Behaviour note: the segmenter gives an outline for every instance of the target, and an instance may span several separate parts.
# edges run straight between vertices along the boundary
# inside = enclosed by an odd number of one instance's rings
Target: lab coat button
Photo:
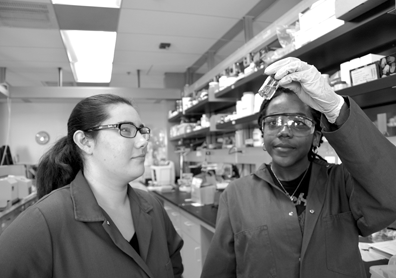
[[[289,216],[293,216],[293,212],[289,212]]]
[[[312,215],[315,211],[312,209],[308,211],[311,213]]]

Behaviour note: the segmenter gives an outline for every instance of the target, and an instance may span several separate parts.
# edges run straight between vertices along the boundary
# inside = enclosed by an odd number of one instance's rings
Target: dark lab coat
[[[396,147],[383,136],[353,100],[346,99],[350,104],[350,113],[346,122],[338,130],[323,133],[344,163],[340,165],[329,164],[320,160],[315,160],[312,165],[305,215],[304,233],[302,233],[294,204],[289,199],[275,184],[264,164],[254,173],[232,182],[221,195],[215,233],[203,267],[202,278],[220,278],[243,277],[257,278],[268,277],[291,278],[333,278],[350,277],[361,278],[366,277],[365,270],[358,247],[358,235],[365,236],[384,228],[396,220]]]
[[[99,206],[91,190],[83,176],[80,172],[72,183],[51,193],[44,197],[19,216],[3,233],[0,237],[0,278],[20,278],[35,277],[39,278],[54,277],[87,278],[114,277],[121,278],[142,277],[162,278],[181,277],[183,269],[180,253],[183,244],[182,240],[175,230],[169,218],[160,201],[150,193],[129,187],[128,192],[134,224],[139,243],[140,256],[123,237],[110,218]]]

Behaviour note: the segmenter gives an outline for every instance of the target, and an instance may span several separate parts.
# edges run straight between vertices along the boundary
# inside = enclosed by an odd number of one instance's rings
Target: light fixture
[[[94,0],[96,1],[88,0],[52,0],[52,3],[55,4],[69,5],[82,6],[100,7],[107,8],[120,8],[121,4],[121,0]]]
[[[116,32],[94,31],[70,30],[61,30],[61,35],[66,47],[73,74],[76,82],[89,83],[109,83],[111,79],[112,67],[114,56],[114,52],[116,40]]]

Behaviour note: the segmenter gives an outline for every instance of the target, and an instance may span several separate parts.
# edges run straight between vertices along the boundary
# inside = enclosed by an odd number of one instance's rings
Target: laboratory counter
[[[192,202],[191,197],[191,193],[188,193],[175,189],[170,192],[156,191],[152,191],[155,196],[158,196],[158,199],[163,202],[164,208],[167,212],[178,234],[183,238],[184,244],[181,252],[184,268],[184,277],[193,278],[199,278],[202,270],[202,266],[211,243],[215,229],[217,212],[217,208],[213,205],[198,205]]]
[[[183,192],[176,189],[169,192],[152,191],[163,200],[168,202],[173,205],[180,208],[184,211],[190,214],[195,217],[203,223],[210,227],[214,230],[216,222],[217,211],[217,207],[213,205],[205,205],[199,206],[193,205],[191,198],[191,193]]]
[[[0,235],[1,235],[3,231],[7,228],[16,217],[25,210],[32,205],[37,201],[37,197],[36,192],[34,192],[29,195],[15,203],[9,206],[3,210],[0,210]]]

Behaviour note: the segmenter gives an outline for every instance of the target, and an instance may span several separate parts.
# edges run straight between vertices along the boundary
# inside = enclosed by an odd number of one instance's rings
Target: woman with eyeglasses
[[[41,199],[19,216],[0,236],[0,278],[33,277],[82,277],[86,278],[113,277],[151,277],[155,278],[172,277],[181,277],[183,270],[180,252],[183,242],[175,230],[161,202],[150,193],[130,187],[129,182],[143,175],[145,157],[150,136],[150,129],[144,125],[137,111],[129,100],[115,95],[103,94],[89,97],[79,102],[72,111],[67,124],[67,136],[62,138],[41,158],[37,171],[37,179],[38,195]]]
[[[314,66],[291,57],[276,62],[266,68],[265,73],[279,81],[279,86],[274,95],[264,100],[261,106],[258,122],[264,138],[264,149],[272,158],[272,162],[261,166],[256,172],[232,182],[221,195],[215,233],[203,267],[202,278],[258,277],[307,278],[367,277],[358,246],[359,235],[367,236],[386,227],[396,220],[396,148],[379,131],[353,100],[336,94]],[[341,165],[329,164],[314,152],[321,144],[323,134],[342,160]]]

